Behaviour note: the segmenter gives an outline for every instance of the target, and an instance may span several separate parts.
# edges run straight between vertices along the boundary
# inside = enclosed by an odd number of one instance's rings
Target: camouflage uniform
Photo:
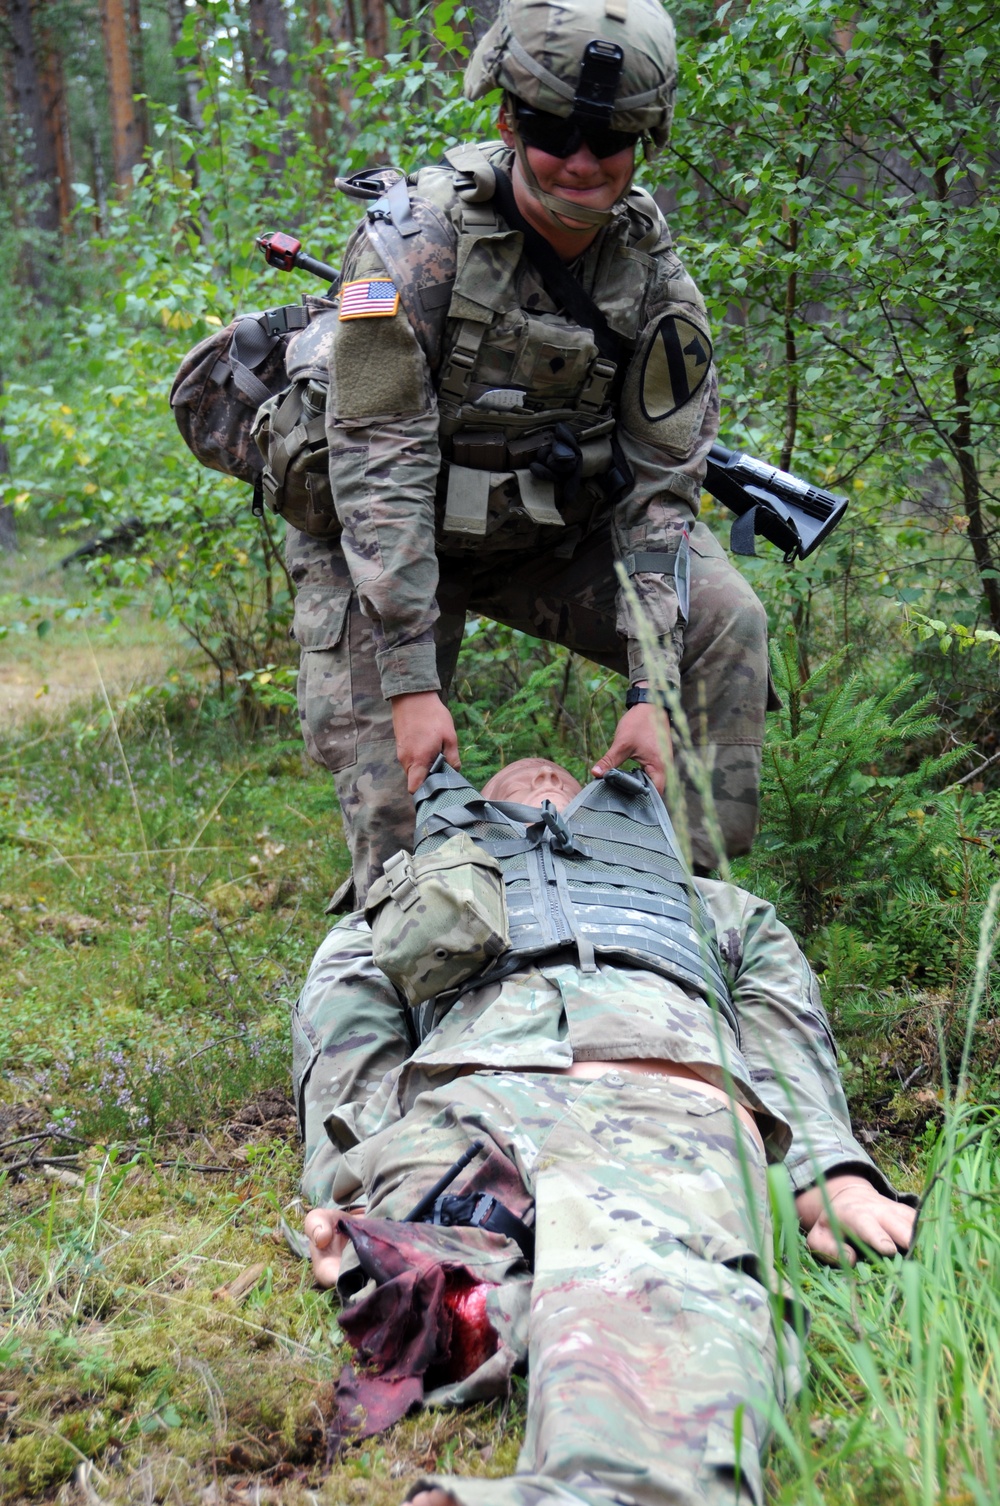
[[[572,649],[635,682],[648,677],[631,610],[613,566],[622,560],[659,645],[660,670],[680,692],[699,757],[711,761],[718,816],[730,855],[747,850],[754,832],[768,674],[764,609],[705,526],[696,521],[706,454],[718,433],[718,393],[705,305],[674,251],[667,225],[649,195],[635,188],[572,268],[579,282],[600,306],[626,354],[619,393],[590,331],[560,312],[492,201],[480,198],[483,172],[509,172],[513,155],[494,143],[452,152],[449,166],[424,169],[411,180],[410,212],[421,231],[394,248],[386,224],[370,220],[355,233],[345,257],[344,284],[401,284],[396,313],[341,319],[333,328],[327,420],[331,484],[343,534],[336,542],[289,533],[288,568],[298,590],[294,631],[301,648],[299,710],[308,751],[335,774],[360,897],[392,851],[409,844],[413,817],[395,752],[388,698],[416,691],[449,691],[467,613],[480,614]],[[542,424],[560,419],[579,435],[585,464],[578,492],[557,499],[532,477],[523,442]],[[611,429],[633,483],[609,496],[602,482],[612,464]],[[716,861],[694,805],[691,814],[698,863]],[[499,391],[524,398],[512,413],[476,405]]]
[[[603,964],[591,975],[555,957],[464,997],[413,1048],[408,1012],[371,964],[370,932],[360,915],[343,919],[319,948],[294,1017],[296,1089],[306,1140],[305,1194],[316,1203],[365,1207],[377,1219],[400,1218],[474,1138],[485,1141],[485,1153],[460,1180],[462,1190],[490,1190],[520,1217],[535,1212],[536,1254],[532,1273],[511,1241],[479,1229],[407,1225],[407,1240],[430,1261],[460,1261],[486,1285],[486,1311],[498,1348],[472,1375],[425,1395],[430,1402],[460,1402],[502,1393],[512,1370],[527,1360],[531,1383],[527,1433],[516,1475],[504,1481],[433,1479],[465,1506],[533,1506],[542,1502],[699,1503],[762,1499],[760,1454],[772,1416],[797,1385],[798,1343],[766,1289],[773,1286],[764,1154],[727,1105],[671,1080],[611,1070],[593,1081],[559,1075],[572,1061],[663,1057],[690,1066],[756,1112],[768,1160],[784,1159],[795,1190],[805,1189],[821,1171],[858,1171],[891,1197],[892,1191],[852,1134],[829,1028],[811,969],[771,906],[729,885],[699,880],[739,1018],[741,1038],[677,984],[646,971]]]

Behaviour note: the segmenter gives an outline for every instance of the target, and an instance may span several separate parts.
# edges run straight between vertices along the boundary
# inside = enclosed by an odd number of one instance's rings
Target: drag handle
[[[296,269],[304,270],[330,283],[339,284],[340,274],[336,269],[304,252],[298,239],[282,232],[265,232],[256,238],[256,244],[270,266],[286,272]]]

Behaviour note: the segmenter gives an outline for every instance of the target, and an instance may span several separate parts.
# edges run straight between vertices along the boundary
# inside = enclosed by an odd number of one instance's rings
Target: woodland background
[[[165,397],[184,350],[243,311],[294,301],[313,279],[268,271],[252,246],[262,228],[291,230],[314,255],[336,264],[357,213],[333,179],[376,162],[432,162],[457,138],[491,136],[496,102],[464,103],[458,71],[492,9],[286,0],[4,0],[0,13],[4,106],[0,154],[0,542],[0,1500],[396,1501],[421,1467],[499,1474],[513,1467],[523,1403],[413,1421],[330,1462],[324,1442],[330,1383],[344,1357],[334,1311],[272,1234],[284,1213],[294,1224],[297,1150],[288,1085],[287,1010],[325,924],[323,904],[348,867],[330,781],[303,758],[292,707],[291,587],[281,563],[281,521],[253,519],[245,487],[200,468],[180,443]],[[901,1185],[927,1192],[916,1259],[828,1274],[801,1257],[776,1175],[781,1251],[813,1317],[811,1378],[770,1459],[768,1489],[780,1501],[990,1503],[1000,1498],[1000,1246],[995,1118],[1000,1049],[995,973],[1000,835],[1000,295],[998,291],[1000,16],[990,0],[879,0],[838,8],[821,0],[673,6],[682,51],[677,126],[668,152],[642,169],[710,306],[723,385],[723,439],[852,498],[846,522],[809,562],[786,567],[767,545],[743,567],[768,608],[783,711],[769,720],[761,836],[734,876],[772,899],[802,936],[835,1022],[855,1123]],[[580,772],[607,744],[623,688],[589,664],[487,623],[470,623],[455,696],[466,773],[478,780],[505,759],[546,746]],[[706,498],[703,516],[727,538],[729,518]]]

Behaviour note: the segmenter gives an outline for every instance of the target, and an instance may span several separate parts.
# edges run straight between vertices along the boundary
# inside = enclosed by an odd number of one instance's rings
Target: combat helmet
[[[648,157],[664,146],[669,138],[677,73],[674,24],[659,0],[502,0],[498,17],[475,49],[465,72],[464,93],[472,101],[496,88],[533,109],[601,125],[610,130],[641,137]],[[607,222],[613,212],[573,205],[542,190],[529,166],[523,144],[512,119],[519,164],[532,193],[564,226],[569,216],[583,229]]]

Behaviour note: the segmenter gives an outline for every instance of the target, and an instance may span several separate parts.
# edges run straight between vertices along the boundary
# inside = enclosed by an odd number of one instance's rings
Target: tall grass
[[[778,1466],[781,1502],[874,1500],[928,1506],[943,1502],[993,1506],[1000,1498],[1000,1126],[997,1109],[975,1102],[968,1089],[972,1044],[1000,934],[1000,882],[992,888],[982,919],[974,980],[968,1007],[965,1049],[953,1093],[948,1090],[943,1126],[930,1158],[912,1254],[891,1261],[860,1265],[854,1270],[825,1270],[803,1262],[798,1239],[782,1240],[788,1278],[798,1301],[812,1312],[811,1375],[791,1415],[776,1424],[785,1450]],[[786,1219],[795,1217],[789,1198],[779,1195]]]

